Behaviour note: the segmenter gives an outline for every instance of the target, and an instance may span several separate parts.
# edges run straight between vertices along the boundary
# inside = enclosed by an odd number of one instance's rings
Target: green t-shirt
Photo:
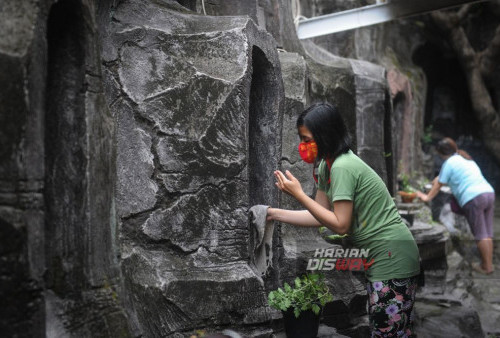
[[[318,170],[318,189],[326,192],[333,209],[333,202],[340,200],[353,200],[353,215],[348,237],[356,249],[368,249],[368,263],[373,257],[373,264],[365,271],[368,281],[378,281],[399,278],[406,278],[416,275],[420,272],[419,255],[418,247],[409,229],[402,221],[395,204],[386,186],[376,172],[350,150],[349,152],[341,155],[333,162],[330,174],[331,181],[328,185],[328,168],[325,160],[321,161]]]

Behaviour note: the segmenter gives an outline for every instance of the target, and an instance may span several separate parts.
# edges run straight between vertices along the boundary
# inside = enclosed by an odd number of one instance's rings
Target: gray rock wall
[[[2,253],[2,283],[0,291],[3,301],[0,328],[4,336],[86,336],[93,332],[106,336],[114,335],[127,336],[127,321],[116,294],[119,284],[118,254],[114,197],[115,172],[114,145],[114,123],[103,94],[100,67],[99,43],[97,39],[93,4],[67,0],[53,5],[50,1],[17,2],[9,1],[1,3],[2,31],[0,55],[2,71],[0,101],[2,105],[1,142],[1,196],[0,208],[2,227],[1,245]]]
[[[294,17],[295,14],[293,1],[269,0],[222,1],[218,0],[205,1],[199,0],[179,0],[178,2],[192,11],[202,14],[206,14],[212,16],[233,16],[238,15],[243,16],[247,16],[253,20],[258,27],[267,31],[273,36],[278,47],[290,52],[295,52],[303,54],[303,49],[300,42],[297,37],[295,28]],[[204,2],[205,11],[203,11],[203,4]]]
[[[253,246],[247,209],[254,204],[301,208],[291,200],[278,194],[272,173],[275,168],[291,169],[304,183],[305,190],[314,195],[311,167],[298,160],[295,118],[309,104],[323,99],[338,104],[348,124],[358,151],[385,179],[387,175],[382,148],[388,145],[383,133],[364,134],[371,122],[382,125],[388,111],[383,69],[368,63],[353,62],[327,54],[306,52],[295,36],[291,3],[278,1],[241,2],[236,8],[215,0],[206,9],[208,15],[202,15],[199,1],[120,1],[43,0],[30,2],[2,2],[0,28],[9,33],[0,37],[1,90],[0,95],[0,248],[1,264],[0,297],[4,300],[0,315],[0,329],[6,336],[169,336],[192,333],[195,328],[219,329],[232,326],[252,337],[272,333],[271,322],[281,316],[267,306],[267,292],[304,271],[308,251],[327,245],[318,235],[317,230],[278,225],[273,237],[273,263],[263,278],[252,267]],[[338,298],[325,315],[325,322],[352,332],[363,332],[363,287],[351,274],[330,280]],[[278,55],[278,47],[288,50]]]
[[[43,67],[44,53],[40,54],[38,59],[29,52],[34,38],[38,9],[36,3],[18,3],[14,1],[2,2],[0,13],[0,27],[3,33],[0,38],[0,79],[1,83],[0,100],[1,107],[0,120],[0,243],[0,297],[2,301],[0,321],[0,328],[5,335],[9,336],[22,332],[26,336],[41,335],[44,330],[44,305],[42,296],[44,264],[43,197],[42,192],[44,176],[43,153],[37,145],[42,141],[43,118],[40,114],[43,104],[43,88],[36,88],[33,82],[44,76]],[[28,78],[28,64],[34,70]]]

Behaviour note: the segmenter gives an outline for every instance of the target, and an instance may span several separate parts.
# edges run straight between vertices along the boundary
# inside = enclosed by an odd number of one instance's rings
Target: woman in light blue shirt
[[[438,153],[445,161],[442,166],[438,177],[433,181],[433,185],[428,194],[417,192],[418,197],[425,202],[432,200],[440,190],[441,186],[445,184],[449,186],[458,203],[463,210],[476,241],[481,257],[481,264],[477,264],[473,263],[472,266],[475,270],[484,274],[489,274],[493,272],[493,265],[492,261],[493,249],[493,220],[495,195],[492,187],[483,176],[480,169],[467,153],[459,150],[455,142],[449,138],[445,138],[438,143],[437,148]]]

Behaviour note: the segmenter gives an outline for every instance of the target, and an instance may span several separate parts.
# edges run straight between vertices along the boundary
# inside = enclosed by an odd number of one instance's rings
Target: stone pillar
[[[131,307],[129,313],[138,332],[146,336],[165,336],[178,332],[192,332],[197,328],[211,328],[223,326],[242,327],[251,337],[258,334],[252,330],[271,320],[267,299],[268,289],[277,286],[278,272],[275,266],[263,278],[253,270],[251,262],[252,243],[247,210],[253,204],[278,205],[278,194],[272,173],[277,168],[281,153],[281,134],[283,89],[275,42],[269,34],[257,28],[247,17],[219,17],[180,13],[174,4],[137,1],[124,2],[114,9],[113,22],[109,27],[109,38],[103,41],[103,53],[106,65],[106,88],[117,125],[117,143],[118,209],[121,231],[122,269]]]

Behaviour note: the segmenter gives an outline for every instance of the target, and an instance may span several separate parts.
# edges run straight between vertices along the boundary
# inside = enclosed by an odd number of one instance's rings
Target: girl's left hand
[[[278,181],[275,183],[280,190],[296,198],[298,196],[303,193],[303,191],[300,182],[287,170],[285,171],[287,178],[281,171],[277,170],[274,173]]]

